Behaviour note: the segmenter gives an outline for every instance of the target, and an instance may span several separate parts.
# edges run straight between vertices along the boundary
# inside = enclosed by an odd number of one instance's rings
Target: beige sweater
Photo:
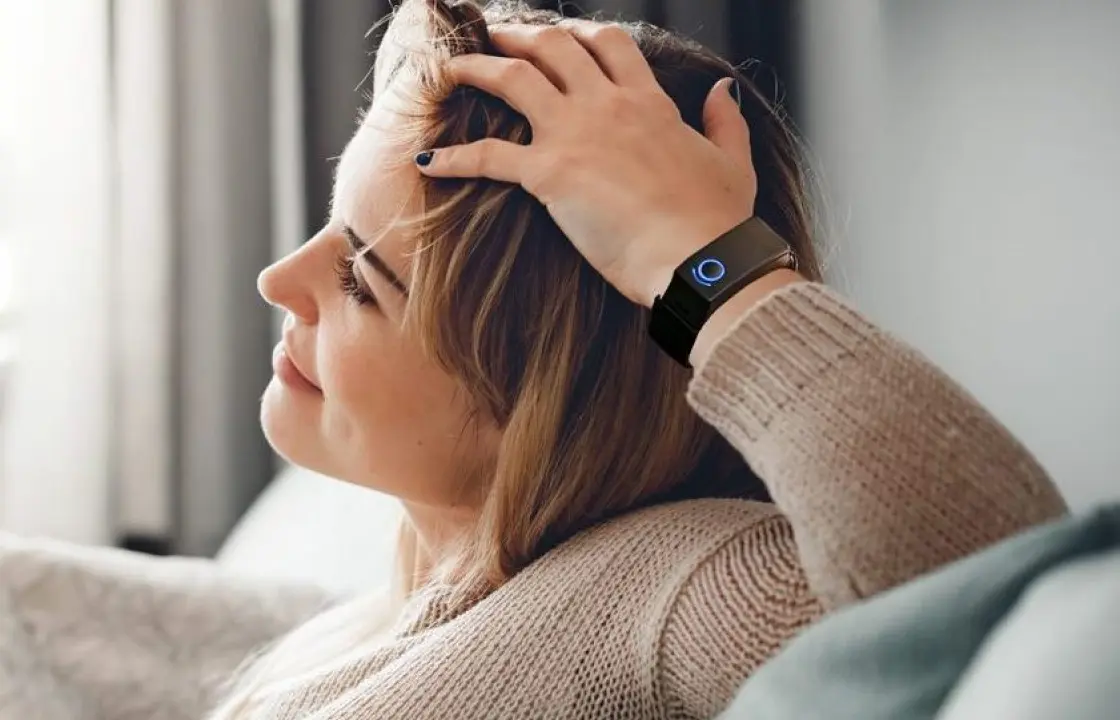
[[[414,600],[387,640],[337,662],[320,674],[273,686],[260,701],[256,718],[478,718],[706,718],[718,713],[750,673],[823,612],[886,589],[1066,510],[1041,466],[980,405],[921,356],[876,328],[823,286],[806,284],[782,289],[754,308],[717,346],[688,391],[691,404],[738,448],[770,488],[778,507],[733,500],[690,501],[638,511],[583,533],[544,556],[501,588],[467,608],[449,608],[444,590],[432,587]],[[197,718],[214,699],[217,681],[255,646],[312,614],[326,599],[312,591],[264,587],[230,578],[198,561],[156,560],[6,538],[0,546],[0,718]]]

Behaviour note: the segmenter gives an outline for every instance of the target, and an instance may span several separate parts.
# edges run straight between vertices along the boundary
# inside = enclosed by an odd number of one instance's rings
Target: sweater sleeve
[[[92,548],[45,540],[33,540],[0,533],[0,718],[155,720],[202,717],[213,703],[224,682],[254,650],[276,638],[327,604],[327,593],[319,588],[276,584],[231,576],[210,560],[150,557],[109,548]]]
[[[733,444],[767,485],[777,505],[789,519],[809,585],[828,609],[880,592],[1067,511],[1062,498],[1044,470],[1008,430],[961,387],[914,350],[877,328],[822,284],[802,283],[782,288],[756,305],[721,339],[689,387],[689,403]]]

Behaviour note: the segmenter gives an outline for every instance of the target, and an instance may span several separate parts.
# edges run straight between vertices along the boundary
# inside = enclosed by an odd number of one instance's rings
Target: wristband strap
[[[653,300],[648,333],[664,351],[685,367],[691,367],[689,358],[699,331],[714,311],[748,284],[779,268],[796,268],[796,259],[788,242],[757,217],[753,217],[715,240],[685,260],[675,271],[667,289]]]

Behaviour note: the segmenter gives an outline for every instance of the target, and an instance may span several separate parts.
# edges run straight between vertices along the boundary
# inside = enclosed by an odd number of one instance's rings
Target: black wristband
[[[689,357],[700,329],[714,311],[748,284],[779,268],[796,268],[796,259],[789,244],[758,217],[754,217],[729,231],[686,259],[675,271],[666,291],[653,300],[648,333],[665,352],[686,367],[691,367]]]

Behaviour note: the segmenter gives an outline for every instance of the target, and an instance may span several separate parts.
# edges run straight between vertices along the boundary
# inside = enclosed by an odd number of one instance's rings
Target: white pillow
[[[395,498],[296,467],[288,467],[278,475],[239,522],[217,555],[218,563],[247,575],[310,582],[337,593],[351,594],[383,586],[389,579],[398,523],[403,511]]]

